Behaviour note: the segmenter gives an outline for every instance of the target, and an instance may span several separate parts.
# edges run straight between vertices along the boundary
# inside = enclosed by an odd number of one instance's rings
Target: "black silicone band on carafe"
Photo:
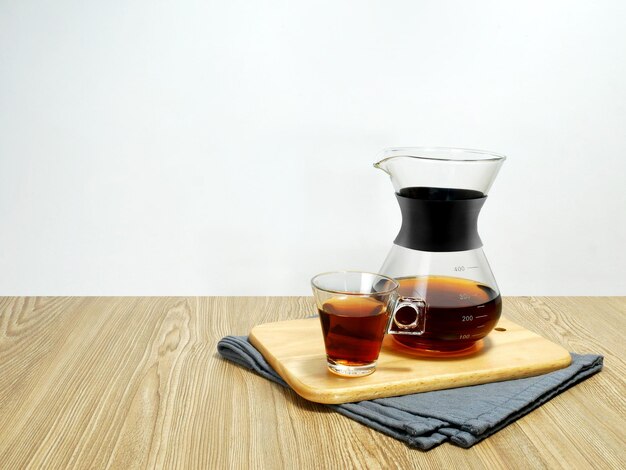
[[[402,225],[394,243],[407,248],[423,251],[439,252],[456,251],[463,251],[482,247],[482,242],[477,231],[477,221],[479,213],[486,199],[486,196],[469,199],[447,200],[434,200],[409,198],[396,193],[402,215]]]

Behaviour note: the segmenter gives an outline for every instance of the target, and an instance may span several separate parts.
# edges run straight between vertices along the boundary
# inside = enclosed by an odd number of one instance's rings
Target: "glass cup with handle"
[[[423,299],[415,297],[403,297],[398,294],[399,284],[392,278],[374,273],[347,271],[322,273],[310,280],[320,320],[326,351],[328,369],[333,373],[345,377],[357,377],[369,375],[375,372],[384,334],[420,335],[424,330],[425,306]]]

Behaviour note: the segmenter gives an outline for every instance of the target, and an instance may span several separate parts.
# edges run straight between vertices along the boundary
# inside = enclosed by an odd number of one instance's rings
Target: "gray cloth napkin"
[[[584,355],[572,354],[572,363],[569,367],[539,376],[487,384],[337,405],[326,405],[344,415],[381,432],[422,450],[428,450],[446,441],[464,448],[468,448],[533,410],[568,388],[601,370],[604,357],[597,355]],[[249,369],[268,379],[287,387],[289,386],[269,365],[258,350],[253,347],[245,336],[227,336],[218,342],[218,352],[225,358]]]

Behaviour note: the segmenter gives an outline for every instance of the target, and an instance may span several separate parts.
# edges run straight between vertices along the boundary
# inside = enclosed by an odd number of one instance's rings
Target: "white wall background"
[[[309,277],[321,271],[340,269],[378,270],[395,236],[401,219],[389,180],[372,166],[382,148],[390,146],[430,145],[484,148],[509,155],[480,217],[480,234],[503,295],[626,295],[626,3],[621,1],[473,2],[461,1],[323,1],[319,2],[167,0],[106,1],[60,0],[53,2],[0,0],[0,294],[309,295]]]

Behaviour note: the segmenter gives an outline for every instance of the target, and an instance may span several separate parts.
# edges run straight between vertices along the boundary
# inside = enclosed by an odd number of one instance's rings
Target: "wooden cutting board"
[[[254,327],[249,336],[250,340],[270,364],[297,393],[310,401],[328,404],[336,404],[493,382],[538,375],[568,366],[571,362],[571,357],[567,350],[504,318],[500,319],[497,328],[486,337],[478,351],[469,356],[441,358],[421,357],[398,344],[388,334],[384,340],[376,372],[369,376],[358,378],[345,378],[334,375],[327,370],[324,346],[319,318],[304,319],[264,324]]]

